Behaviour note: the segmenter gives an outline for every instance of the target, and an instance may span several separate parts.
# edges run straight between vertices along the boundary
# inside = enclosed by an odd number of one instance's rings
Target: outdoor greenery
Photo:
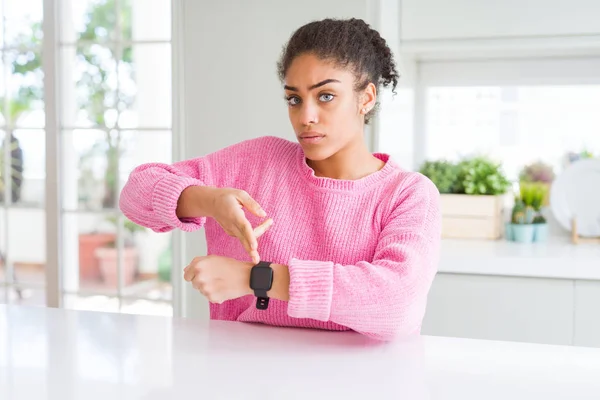
[[[80,167],[82,174],[80,182],[89,182],[93,177],[91,160],[100,156],[106,164],[103,178],[104,192],[102,208],[116,208],[119,186],[119,163],[124,150],[123,133],[117,129],[123,112],[131,108],[136,95],[125,89],[134,86],[130,83],[135,80],[131,45],[123,46],[119,51],[117,47],[94,45],[79,45],[77,49],[77,60],[83,73],[77,83],[79,97],[78,103],[85,112],[86,119],[92,122],[94,126],[105,132],[105,137],[97,142],[82,158]],[[119,16],[116,12],[115,0],[102,0],[91,6],[85,18],[85,26],[78,37],[86,42],[101,43],[107,40],[117,40],[119,34],[125,43],[130,43],[132,37],[131,20],[131,7],[128,1],[121,1]]]
[[[93,172],[99,168],[93,160],[102,160],[104,173],[100,180],[104,187],[104,194],[101,202],[102,208],[116,208],[118,195],[118,176],[120,159],[123,153],[123,135],[117,128],[123,112],[131,108],[136,94],[124,88],[136,87],[131,83],[135,80],[131,44],[118,49],[114,46],[104,46],[96,44],[109,40],[116,41],[119,34],[125,43],[130,43],[132,35],[131,22],[131,6],[129,0],[121,0],[119,16],[116,12],[115,0],[99,0],[90,4],[84,19],[86,23],[78,33],[78,38],[86,43],[76,46],[76,70],[82,72],[77,78],[76,88],[78,97],[77,103],[86,120],[105,133],[105,137],[97,142],[80,160],[80,189],[84,202],[90,198],[85,193],[85,186],[98,187],[91,182],[98,179]],[[42,31],[40,22],[34,22],[30,29],[18,35],[13,46],[23,50],[11,59],[11,54],[5,52],[3,57],[9,57],[10,71],[15,81],[19,83],[17,90],[0,98],[0,112],[6,121],[8,140],[10,146],[13,201],[18,200],[22,178],[23,163],[22,152],[17,139],[13,136],[13,131],[21,116],[33,110],[43,99],[43,81],[41,51]],[[0,195],[3,199],[5,183],[4,168],[0,168]],[[4,164],[6,140],[0,147],[0,165]]]

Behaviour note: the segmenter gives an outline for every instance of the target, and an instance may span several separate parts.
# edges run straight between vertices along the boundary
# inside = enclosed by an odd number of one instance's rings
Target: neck
[[[382,168],[385,163],[372,155],[363,141],[358,141],[347,146],[328,158],[324,160],[315,161],[307,160],[307,164],[314,170],[316,176],[342,180],[357,180],[376,172]]]

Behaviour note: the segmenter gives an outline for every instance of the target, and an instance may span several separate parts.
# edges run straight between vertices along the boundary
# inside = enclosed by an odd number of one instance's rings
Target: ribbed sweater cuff
[[[194,178],[172,175],[168,175],[157,183],[154,189],[152,201],[152,205],[155,212],[164,223],[188,232],[192,231],[204,225],[206,221],[206,217],[179,219],[176,214],[176,211],[179,198],[184,189],[191,186],[204,186],[203,182]]]
[[[330,317],[333,289],[333,263],[329,262],[301,260],[295,259],[291,259],[288,265],[290,277],[288,315],[295,318],[309,318],[321,321],[328,321]]]

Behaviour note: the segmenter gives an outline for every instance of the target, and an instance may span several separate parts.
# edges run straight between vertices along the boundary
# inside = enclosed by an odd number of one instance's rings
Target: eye
[[[332,94],[323,94],[319,96],[320,101],[328,102],[332,101],[335,96]]]
[[[287,101],[289,106],[294,106],[298,104],[299,104],[300,100],[297,96],[290,96],[286,97],[286,101]]]

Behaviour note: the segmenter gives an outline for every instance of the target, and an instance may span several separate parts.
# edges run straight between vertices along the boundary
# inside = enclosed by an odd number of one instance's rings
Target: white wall
[[[600,2],[595,0],[432,0],[402,0],[402,22],[401,35],[403,40],[428,40],[494,37],[577,35],[600,34],[600,24],[598,18],[600,14]]]
[[[378,1],[358,0],[335,0],[327,1],[311,0],[296,2],[270,0],[203,2],[192,0],[183,0],[183,21],[173,21],[183,24],[184,45],[182,57],[185,79],[183,96],[185,120],[185,158],[200,156],[237,142],[247,139],[265,135],[273,135],[292,139],[294,137],[282,96],[282,89],[276,73],[276,63],[283,46],[295,29],[312,20],[333,17],[343,18],[356,17],[372,21],[385,13]],[[186,235],[186,253],[183,260],[191,260],[195,255],[206,253],[204,231]],[[187,315],[207,318],[207,302],[192,290],[188,290]],[[396,30],[392,26],[391,31],[396,35]]]

